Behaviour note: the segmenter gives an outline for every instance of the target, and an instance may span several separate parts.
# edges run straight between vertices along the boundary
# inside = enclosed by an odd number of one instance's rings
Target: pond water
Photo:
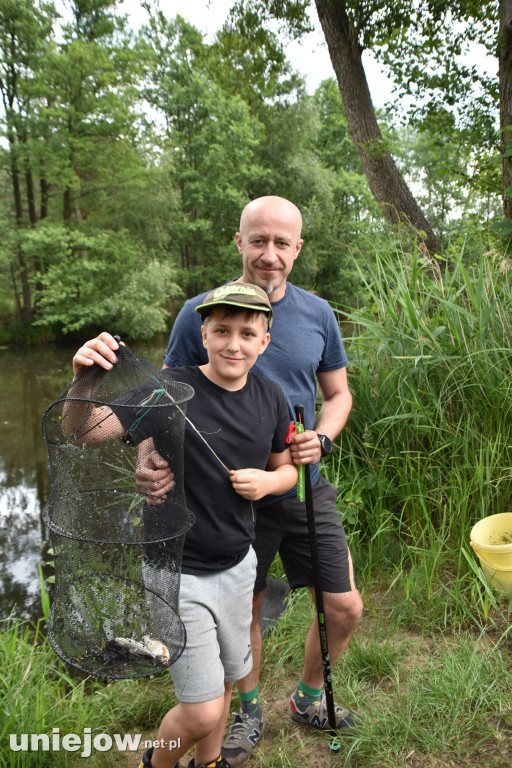
[[[46,451],[41,432],[41,423],[44,411],[59,395],[72,377],[71,360],[75,349],[49,345],[15,350],[0,350],[0,619],[12,615],[35,620],[41,616],[41,609],[38,564],[42,564],[45,576],[51,575],[52,567],[44,564],[52,558],[46,553],[48,537],[40,515],[48,499],[49,488]],[[160,367],[168,338],[162,336],[143,344],[133,344],[132,348]]]

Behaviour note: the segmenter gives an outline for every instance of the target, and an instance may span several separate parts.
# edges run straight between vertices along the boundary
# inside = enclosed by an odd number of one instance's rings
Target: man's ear
[[[238,249],[240,254],[242,254],[242,237],[239,231],[235,235],[235,237]]]

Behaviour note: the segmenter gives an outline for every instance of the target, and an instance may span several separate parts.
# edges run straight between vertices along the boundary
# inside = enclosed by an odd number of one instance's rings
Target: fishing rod
[[[316,611],[318,623],[323,672],[328,723],[333,735],[336,736],[336,719],[330,660],[328,645],[327,630],[325,618],[323,595],[321,584],[315,516],[309,463],[298,467],[299,473],[298,495],[299,499],[305,501],[309,534],[313,580],[316,604]],[[297,433],[303,432],[305,428],[304,421],[304,405],[294,405],[296,420]],[[340,748],[339,743],[335,741],[330,743],[329,747],[333,752]]]

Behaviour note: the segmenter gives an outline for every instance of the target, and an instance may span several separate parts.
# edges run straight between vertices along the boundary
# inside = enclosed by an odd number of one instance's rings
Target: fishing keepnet
[[[124,346],[119,346],[117,363],[108,372],[96,365],[83,371],[44,413],[42,427],[48,457],[50,484],[50,500],[44,511],[44,520],[49,530],[55,564],[54,597],[48,623],[48,637],[56,653],[69,664],[95,677],[128,678],[149,675],[171,666],[182,653],[186,639],[184,626],[178,614],[180,576],[184,537],[195,519],[186,506],[183,478],[183,445],[187,402],[193,395],[192,386],[166,378],[162,371]],[[165,459],[173,472],[175,485],[164,499],[146,494],[136,486],[135,467],[155,449]],[[143,424],[149,437],[135,447],[122,436],[123,409],[134,431]]]

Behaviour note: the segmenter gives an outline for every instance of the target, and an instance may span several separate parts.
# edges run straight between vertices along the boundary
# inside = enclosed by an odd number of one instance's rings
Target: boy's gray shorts
[[[182,574],[180,587],[179,606],[180,615],[186,627],[187,639],[183,654],[169,670],[174,682],[176,696],[181,701],[189,703],[207,702],[224,694],[224,681],[233,682],[245,677],[253,667],[250,640],[250,629],[252,614],[253,590],[256,572],[256,556],[252,546],[243,560],[231,569],[198,576]]]

